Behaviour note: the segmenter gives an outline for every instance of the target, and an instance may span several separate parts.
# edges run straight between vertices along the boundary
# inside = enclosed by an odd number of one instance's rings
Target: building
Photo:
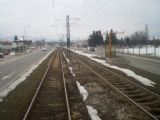
[[[14,41],[13,42],[13,48],[15,48],[15,51],[18,52],[23,52],[27,49],[31,47],[32,43],[32,40],[16,40]]]
[[[8,50],[12,49],[12,42],[8,41],[0,41],[0,49],[7,50]]]
[[[12,42],[10,41],[0,41],[0,52],[8,51],[23,52],[28,48],[31,47],[32,43],[32,40],[17,40]]]

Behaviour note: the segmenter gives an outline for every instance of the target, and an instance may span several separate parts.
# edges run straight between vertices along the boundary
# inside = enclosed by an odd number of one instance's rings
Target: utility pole
[[[114,31],[110,30],[109,35],[109,58],[112,58],[112,38],[113,32]],[[123,34],[124,32],[125,31],[119,32],[116,31],[115,34]]]
[[[112,58],[112,37],[113,31],[111,30],[109,34],[109,58]]]
[[[69,15],[66,15],[66,25],[62,23],[64,22],[62,22],[58,19],[55,20],[57,21],[61,24],[66,27],[66,31],[67,45],[67,55],[71,54],[70,53],[70,26],[72,23],[70,25],[70,20],[74,20],[72,19],[77,20],[79,20],[79,18],[70,18]],[[73,24],[74,24],[74,23],[73,22]]]
[[[70,19],[68,14],[66,17],[66,30],[67,44],[67,53],[69,56],[70,50]]]
[[[24,26],[24,40],[27,40],[27,34],[26,36],[27,32],[27,28],[30,28],[30,26]]]
[[[148,38],[149,34],[148,36],[149,31],[148,33],[148,27],[146,23],[145,28],[145,34],[146,46],[146,56],[148,52]]]

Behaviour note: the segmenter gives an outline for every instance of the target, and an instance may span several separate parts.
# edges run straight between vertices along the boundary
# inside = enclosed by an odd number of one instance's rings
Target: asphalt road
[[[128,55],[124,55],[125,58],[130,61],[130,65],[134,66],[134,67],[142,69],[156,74],[160,74],[160,60],[146,58],[134,56]]]
[[[128,55],[123,54],[122,57],[126,58],[129,62],[130,60],[130,65],[136,67],[136,68],[140,68],[140,69],[148,71],[152,73],[159,74],[160,74],[160,60],[146,58],[134,56]],[[88,53],[94,54],[99,56],[104,57],[104,49],[103,51],[101,50],[97,50],[94,52],[90,52]],[[79,48],[81,49],[77,49],[84,52],[88,52],[86,48]],[[121,54],[120,55],[121,57]]]
[[[26,72],[33,64],[39,61],[40,61],[40,59],[44,57],[50,50],[48,49],[47,51],[43,51],[39,50],[40,51],[35,51],[29,54],[17,56],[5,58],[5,59],[0,61],[0,91],[4,90],[6,88],[19,78],[20,78],[22,74]]]

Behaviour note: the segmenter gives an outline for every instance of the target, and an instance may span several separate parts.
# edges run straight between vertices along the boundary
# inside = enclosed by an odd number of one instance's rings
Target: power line
[[[61,21],[58,19],[55,20],[58,21],[61,25],[65,26],[65,24]]]
[[[55,23],[56,30],[55,28],[57,35],[58,33],[58,29],[56,20],[56,16],[55,5],[55,1],[53,0],[52,1],[53,14]]]
[[[86,3],[86,6],[84,10],[83,15],[82,13],[80,18],[86,17],[85,16],[88,12],[93,3],[93,1],[90,1],[90,3],[89,1],[87,5]]]
[[[93,12],[89,15],[87,16],[91,16],[95,14],[95,11],[97,12],[104,8],[107,4],[108,5],[111,0],[107,0],[104,4],[103,2],[103,5],[99,7],[95,10]],[[81,18],[81,20],[85,18],[87,12],[85,12],[83,16],[79,17]],[[94,3],[96,4],[94,5],[97,5],[98,1]]]
[[[54,0],[52,0],[53,13],[55,20],[56,22],[56,17],[55,8],[55,4]]]
[[[86,6],[87,5],[87,1],[89,0],[84,0],[82,8],[80,12],[80,16],[82,13],[82,12]]]
[[[96,10],[98,11],[104,8],[111,0],[109,0],[105,2],[103,6],[100,7]]]

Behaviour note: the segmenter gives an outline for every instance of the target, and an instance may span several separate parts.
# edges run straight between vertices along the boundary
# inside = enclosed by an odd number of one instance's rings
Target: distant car
[[[4,58],[4,54],[2,53],[0,53],[0,58]]]
[[[46,48],[42,48],[42,51],[46,51]]]

